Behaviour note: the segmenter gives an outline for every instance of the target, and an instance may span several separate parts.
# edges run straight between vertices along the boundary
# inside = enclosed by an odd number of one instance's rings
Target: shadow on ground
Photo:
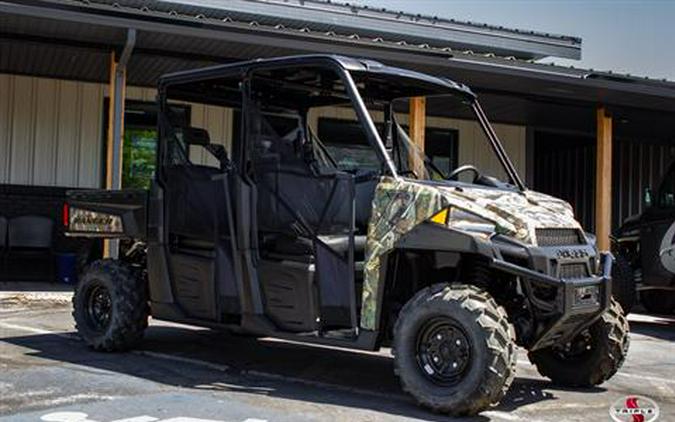
[[[636,333],[658,339],[670,341],[675,341],[675,318],[671,315],[659,315],[651,314],[647,316],[644,314],[633,314],[630,315],[629,320],[630,328],[631,332]]]
[[[302,345],[265,339],[256,339],[233,336],[214,331],[172,327],[153,326],[148,331],[140,353],[109,354],[90,351],[74,334],[65,336],[48,334],[6,338],[2,340],[28,349],[26,353],[36,357],[96,368],[137,377],[162,384],[211,391],[236,391],[304,401],[367,409],[387,414],[432,420],[448,420],[446,416],[433,414],[420,408],[402,391],[394,374],[392,358],[384,355]],[[516,378],[507,396],[495,410],[510,411],[529,404],[557,399],[554,393],[544,391],[551,387],[550,383],[534,379]],[[154,353],[182,358],[180,362],[159,358]],[[189,363],[192,359],[211,364],[200,365]],[[480,421],[489,419],[481,416],[465,420]]]

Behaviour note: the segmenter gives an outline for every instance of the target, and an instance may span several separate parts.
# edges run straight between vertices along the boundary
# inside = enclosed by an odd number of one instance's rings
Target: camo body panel
[[[455,186],[387,177],[383,177],[377,185],[373,201],[373,207],[368,230],[362,299],[361,327],[373,331],[376,325],[375,319],[377,308],[376,296],[382,273],[380,269],[382,257],[394,248],[396,241],[422,222],[430,218],[444,208],[453,207],[476,215],[494,223],[497,232],[531,244],[536,244],[535,228],[582,228],[575,219],[570,205],[563,201],[537,192],[527,191],[523,193],[494,188]]]

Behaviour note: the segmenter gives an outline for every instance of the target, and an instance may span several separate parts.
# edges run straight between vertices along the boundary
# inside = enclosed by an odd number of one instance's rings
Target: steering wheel
[[[463,165],[457,168],[450,173],[447,177],[448,180],[454,179],[457,180],[457,177],[462,173],[469,171],[474,173],[473,183],[474,182],[481,176],[481,174],[477,168],[472,165],[466,164],[468,165]]]

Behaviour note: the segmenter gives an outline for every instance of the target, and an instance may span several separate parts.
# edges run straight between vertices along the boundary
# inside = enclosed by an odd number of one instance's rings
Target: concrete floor
[[[153,321],[140,351],[122,354],[96,353],[85,347],[74,333],[68,305],[33,302],[4,302],[0,300],[0,421],[113,422],[169,422],[341,420],[360,421],[383,420],[450,420],[419,408],[401,390],[393,371],[392,359],[388,352],[370,353],[313,347],[269,339],[254,340],[196,328]],[[630,394],[644,395],[654,399],[660,407],[663,421],[675,420],[675,319],[633,315],[631,319],[632,341],[629,357],[621,372],[602,386],[586,390],[569,390],[556,387],[538,375],[522,350],[519,356],[517,377],[508,395],[501,405],[469,421],[609,421],[608,409],[612,403]]]

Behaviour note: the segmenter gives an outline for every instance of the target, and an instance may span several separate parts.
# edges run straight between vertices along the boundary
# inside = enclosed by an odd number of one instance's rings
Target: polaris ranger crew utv
[[[161,78],[158,89],[159,129],[156,175],[149,192],[73,192],[68,199],[70,235],[133,239],[136,243],[121,259],[94,261],[83,274],[73,300],[76,326],[84,341],[97,350],[114,351],[135,347],[141,338],[149,317],[296,341],[368,350],[390,345],[402,386],[424,407],[452,414],[475,414],[500,401],[514,378],[517,344],[528,349],[540,372],[558,383],[575,386],[598,385],[612,376],[623,363],[628,347],[628,326],[619,306],[610,297],[612,255],[599,252],[575,219],[568,203],[526,189],[471,90],[453,81],[365,60],[319,55],[260,60],[171,74]],[[475,133],[483,137],[492,162],[502,167],[508,182],[486,175],[472,165],[442,169],[416,149],[403,128],[402,102],[412,97],[427,97],[452,117],[475,118]],[[175,105],[187,103],[226,107],[237,117],[229,150],[213,142],[205,128],[191,127]],[[339,138],[326,143],[317,136],[317,115],[350,115]],[[207,153],[212,165],[199,164]]]
[[[613,236],[613,250],[616,256],[616,264],[613,269],[614,283],[614,295],[626,313],[630,312],[638,297],[643,306],[650,312],[661,314],[672,314],[675,310],[675,164],[671,164],[656,191],[656,198],[654,199],[650,188],[645,189],[644,196],[645,210],[640,214],[627,218]]]

